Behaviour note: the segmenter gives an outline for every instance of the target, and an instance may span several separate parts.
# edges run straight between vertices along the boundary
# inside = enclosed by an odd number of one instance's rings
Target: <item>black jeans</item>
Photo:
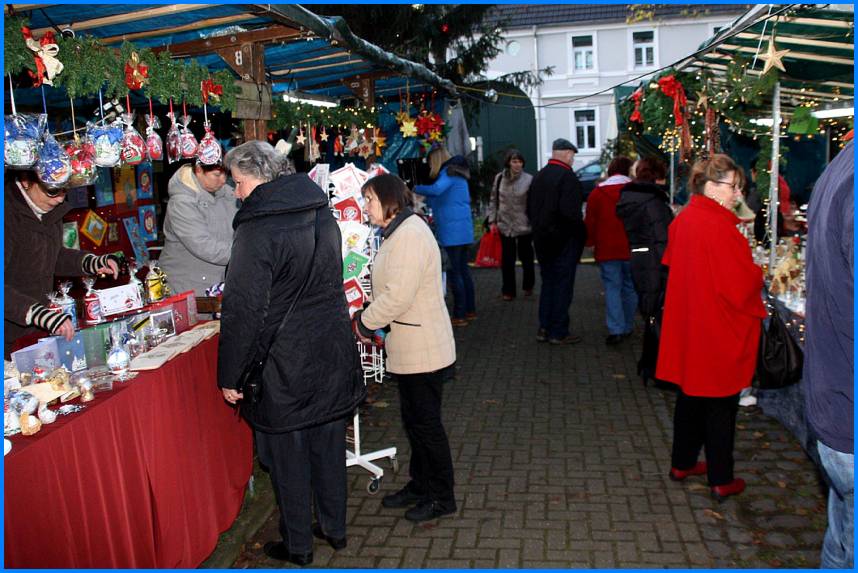
[[[517,258],[522,262],[523,275],[522,290],[527,291],[532,291],[535,283],[534,254],[531,234],[522,235],[517,237],[509,237],[501,234],[502,250],[502,294],[515,297],[516,293],[516,281],[515,264]]]
[[[347,491],[345,440],[346,418],[310,428],[277,434],[255,431],[259,462],[268,468],[280,513],[279,529],[284,543],[289,551],[295,553],[307,553],[313,550],[312,523],[313,519],[312,504],[319,524],[325,534],[334,538],[344,538],[346,533],[346,513]]]
[[[444,381],[451,371],[449,367],[435,372],[404,375],[396,375],[400,395],[402,420],[411,450],[409,473],[411,480],[407,487],[415,494],[426,495],[446,508],[455,510],[456,504],[454,494],[454,478],[451,453],[448,438],[441,419],[441,406]]]
[[[569,307],[572,301],[574,289],[574,284],[577,267],[583,248],[576,240],[570,239],[559,254],[554,258],[547,260],[539,259],[542,281],[539,304],[539,327],[547,331],[549,337],[553,339],[562,339],[569,335]]]
[[[680,391],[677,396],[674,418],[674,435],[672,453],[672,467],[682,470],[689,469],[694,466],[700,453],[701,447],[705,448],[708,471],[709,486],[725,485],[733,480],[735,426],[738,408],[739,394],[725,397],[715,398],[688,396]]]

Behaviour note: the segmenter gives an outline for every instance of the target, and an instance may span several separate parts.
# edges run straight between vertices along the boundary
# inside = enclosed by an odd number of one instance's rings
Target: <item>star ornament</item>
[[[379,148],[386,146],[386,138],[380,128],[375,133],[371,141]]]
[[[414,120],[410,119],[403,122],[400,128],[403,137],[415,137],[417,134],[417,130],[416,125]]]
[[[704,108],[704,109],[708,107],[708,96],[704,90],[700,90],[702,91],[696,92],[697,98],[697,102],[696,106],[699,108]]]
[[[302,130],[296,138],[296,144],[299,145],[304,145],[306,141],[306,137],[303,132]]]
[[[766,74],[770,69],[774,67],[784,72],[786,71],[782,61],[784,57],[790,50],[786,49],[784,50],[777,50],[773,40],[773,39],[769,41],[767,52],[758,57],[766,62],[763,70],[763,74]]]
[[[324,142],[328,142],[329,135],[326,131],[324,126],[320,135],[320,141]]]

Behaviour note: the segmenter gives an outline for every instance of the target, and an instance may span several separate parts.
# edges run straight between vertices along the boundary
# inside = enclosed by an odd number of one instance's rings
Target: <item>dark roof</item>
[[[507,29],[512,29],[537,25],[557,25],[624,22],[631,13],[629,4],[553,4],[551,5],[498,5],[489,12],[485,21],[490,24],[503,23]],[[651,20],[703,17],[714,15],[732,16],[744,13],[752,6],[749,4],[671,4],[666,5],[650,5],[655,10]],[[638,5],[642,8],[648,5]]]

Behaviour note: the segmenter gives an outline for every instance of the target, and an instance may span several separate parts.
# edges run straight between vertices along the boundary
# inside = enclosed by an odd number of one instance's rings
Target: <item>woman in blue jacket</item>
[[[474,240],[468,181],[470,173],[467,161],[463,156],[451,157],[445,146],[439,146],[430,151],[428,157],[430,175],[434,180],[433,185],[417,185],[413,192],[426,196],[434,215],[439,243],[447,252],[449,261],[448,280],[453,292],[454,302],[452,325],[458,327],[467,326],[469,320],[476,319],[474,285],[468,265],[469,250]]]

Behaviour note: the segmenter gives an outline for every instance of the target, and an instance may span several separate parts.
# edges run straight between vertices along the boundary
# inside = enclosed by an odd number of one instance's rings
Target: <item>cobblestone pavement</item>
[[[504,302],[499,297],[500,273],[496,270],[475,270],[479,318],[467,328],[457,329],[458,377],[444,389],[444,420],[452,445],[459,510],[455,515],[415,526],[403,518],[403,510],[382,509],[380,496],[397,490],[407,482],[408,445],[400,424],[396,383],[387,383],[375,389],[373,403],[362,409],[364,450],[398,446],[401,470],[395,475],[387,459],[380,462],[386,472],[379,495],[367,494],[368,473],[351,467],[347,549],[335,552],[323,542],[316,543],[314,567],[343,568],[720,568],[817,567],[826,520],[824,487],[814,466],[785,428],[755,407],[739,409],[735,472],[749,483],[745,493],[719,504],[710,498],[704,479],[696,477],[677,484],[668,479],[674,393],[642,385],[634,374],[641,332],[617,347],[606,347],[603,296],[596,266],[580,266],[572,309],[572,327],[585,341],[572,347],[553,347],[535,342],[537,297]],[[233,567],[282,567],[262,554],[262,543],[277,538],[277,511],[247,544]]]

